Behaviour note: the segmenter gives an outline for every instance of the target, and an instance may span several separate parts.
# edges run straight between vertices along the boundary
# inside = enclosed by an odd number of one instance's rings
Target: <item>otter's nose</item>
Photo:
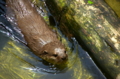
[[[60,59],[65,60],[68,59],[66,58],[68,57],[64,57]]]

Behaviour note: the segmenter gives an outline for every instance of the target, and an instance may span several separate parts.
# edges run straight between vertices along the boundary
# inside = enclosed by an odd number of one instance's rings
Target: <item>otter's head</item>
[[[67,59],[66,49],[65,49],[64,45],[63,45],[59,42],[52,42],[50,43],[49,43],[43,46],[42,50],[40,51],[39,56],[40,57],[45,60],[51,63],[58,64],[65,62]]]

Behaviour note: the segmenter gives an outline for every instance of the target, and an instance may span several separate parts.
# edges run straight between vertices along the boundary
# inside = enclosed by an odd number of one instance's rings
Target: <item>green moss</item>
[[[93,4],[93,2],[89,0],[88,0],[88,4]]]

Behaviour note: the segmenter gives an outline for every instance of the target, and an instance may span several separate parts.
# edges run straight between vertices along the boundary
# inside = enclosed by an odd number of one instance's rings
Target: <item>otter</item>
[[[67,56],[65,47],[58,39],[56,33],[53,32],[49,27],[41,16],[40,16],[35,7],[32,6],[30,1],[28,0],[6,0],[6,7],[9,7],[10,8],[12,12],[14,12],[17,22],[17,24],[21,31],[24,36],[25,39],[27,43],[27,46],[32,50],[34,54],[38,56],[44,60],[45,60],[51,63],[58,64],[56,63],[61,63],[67,60],[68,56]]]

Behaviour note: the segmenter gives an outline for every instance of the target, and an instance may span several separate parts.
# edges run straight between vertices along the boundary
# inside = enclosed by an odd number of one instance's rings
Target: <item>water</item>
[[[11,24],[9,23],[4,15],[5,15],[5,11],[6,9],[4,5],[5,4],[4,1],[0,1],[0,14],[1,12],[0,21],[0,79],[106,79],[99,69],[96,66],[87,52],[83,50],[74,37],[73,37],[70,39],[67,38],[57,27],[57,25],[55,28],[59,34],[60,36],[60,38],[65,45],[67,50],[68,58],[67,66],[61,65],[54,65],[49,63],[45,61],[33,54],[31,50],[25,45],[26,43],[22,35],[19,31],[19,29],[15,28],[16,23]],[[12,22],[14,19],[13,17],[13,19]],[[11,18],[10,16],[9,18]]]

